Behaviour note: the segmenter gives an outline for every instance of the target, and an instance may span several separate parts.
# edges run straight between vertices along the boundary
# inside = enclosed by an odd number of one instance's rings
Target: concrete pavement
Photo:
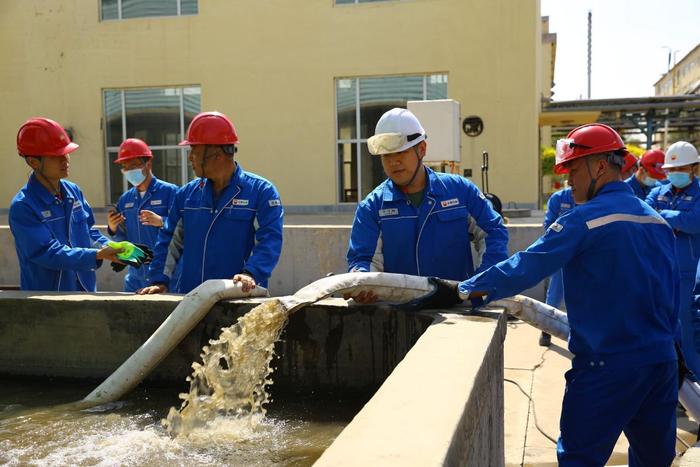
[[[571,354],[566,350],[566,342],[552,337],[552,345],[548,348],[538,347],[539,330],[517,320],[508,324],[504,353],[505,369],[504,375],[505,435],[505,460],[507,466],[557,466],[556,445],[537,429],[536,422],[548,437],[556,439],[559,433],[559,419],[565,384],[563,375],[570,367]],[[678,436],[688,445],[694,444],[697,436],[698,424],[679,410],[678,423]],[[622,434],[607,465],[626,465],[628,442]],[[678,440],[675,448],[680,454],[688,448]],[[528,394],[532,399],[532,404],[524,393]]]

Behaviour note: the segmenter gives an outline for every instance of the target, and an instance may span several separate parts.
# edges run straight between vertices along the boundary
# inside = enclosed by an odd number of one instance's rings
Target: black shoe
[[[545,332],[542,332],[539,338],[539,345],[545,347],[549,347],[551,344],[551,335]]]

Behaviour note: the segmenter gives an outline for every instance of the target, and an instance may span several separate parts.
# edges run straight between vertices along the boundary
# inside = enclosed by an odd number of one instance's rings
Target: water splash
[[[220,416],[234,417],[243,432],[253,430],[265,416],[265,404],[270,400],[265,388],[273,382],[269,377],[272,370],[270,363],[274,353],[274,346],[287,322],[288,313],[278,300],[271,300],[256,307],[239,319],[235,325],[223,329],[218,339],[212,340],[202,349],[202,363],[193,363],[193,374],[186,379],[190,382],[190,391],[179,395],[183,402],[180,409],[171,408],[163,424],[172,437],[198,437],[197,431],[204,429]]]

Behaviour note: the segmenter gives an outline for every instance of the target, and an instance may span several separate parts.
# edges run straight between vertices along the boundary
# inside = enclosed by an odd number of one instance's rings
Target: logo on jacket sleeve
[[[249,200],[245,199],[234,199],[231,201],[231,205],[234,206],[248,206],[249,204]]]
[[[281,201],[278,199],[271,199],[273,200],[269,200],[268,203],[270,207],[281,206]]]
[[[452,198],[454,199],[445,200],[440,203],[443,208],[452,207],[450,206],[455,206],[459,205],[459,199],[457,198]]]
[[[563,225],[555,222],[556,223],[551,224],[549,228],[550,229],[556,232],[561,232],[562,228],[563,230]]]
[[[398,215],[399,212],[397,208],[388,208],[386,209],[382,209],[378,211],[380,217],[392,216],[393,215]]]
[[[44,218],[50,218],[51,216],[51,211],[49,210],[44,210],[46,211],[42,211],[41,213]]]

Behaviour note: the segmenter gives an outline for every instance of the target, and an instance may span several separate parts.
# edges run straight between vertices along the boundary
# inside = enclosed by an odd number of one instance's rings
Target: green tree
[[[636,157],[639,158],[647,151],[645,149],[635,144],[626,144],[626,149]]]
[[[552,175],[554,174],[553,170],[555,162],[555,149],[552,147],[541,147],[541,157],[542,175]]]

